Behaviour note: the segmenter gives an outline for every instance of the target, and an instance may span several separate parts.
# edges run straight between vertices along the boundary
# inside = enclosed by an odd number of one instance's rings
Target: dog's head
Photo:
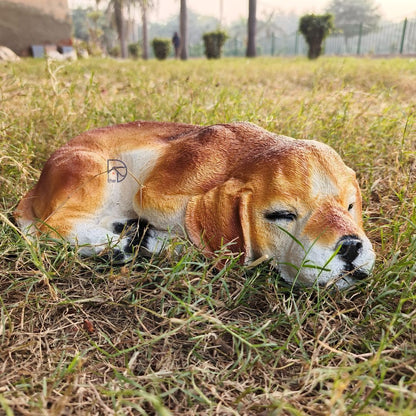
[[[318,142],[298,140],[280,137],[276,144],[264,149],[258,154],[249,156],[233,174],[231,178],[202,195],[194,197],[189,202],[186,213],[186,228],[189,236],[193,242],[211,253],[220,248],[222,244],[230,243],[233,250],[244,252],[244,262],[248,264],[262,257],[269,258],[286,281],[306,286],[335,284],[340,290],[369,275],[374,263],[375,256],[372,246],[362,227],[361,193],[354,172],[345,165],[337,153],[328,146]]]

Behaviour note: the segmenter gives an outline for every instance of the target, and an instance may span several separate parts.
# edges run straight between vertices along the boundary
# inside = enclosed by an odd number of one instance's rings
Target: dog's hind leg
[[[166,232],[154,229],[146,220],[118,218],[110,220],[102,218],[98,225],[95,221],[84,222],[78,223],[73,229],[71,242],[78,245],[80,254],[85,255],[98,255],[117,263],[126,263],[132,261],[136,255],[143,256],[148,256],[161,253],[165,249],[170,238],[170,234]]]

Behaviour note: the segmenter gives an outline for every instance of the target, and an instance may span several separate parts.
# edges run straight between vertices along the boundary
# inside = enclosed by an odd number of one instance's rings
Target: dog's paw
[[[151,227],[147,221],[142,219],[130,219],[124,222],[113,222],[113,233],[120,235],[121,250],[125,257],[131,258],[133,254],[138,250],[147,250],[150,234]]]
[[[99,254],[98,256],[104,263],[113,264],[115,265],[128,263],[131,259],[131,255],[127,256],[121,249],[117,248],[109,248]]]

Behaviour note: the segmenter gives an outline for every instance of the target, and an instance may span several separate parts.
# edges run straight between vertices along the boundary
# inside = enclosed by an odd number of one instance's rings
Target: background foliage
[[[205,56],[209,59],[213,58],[217,59],[221,57],[222,53],[223,46],[228,36],[226,32],[221,30],[216,30],[216,31],[204,33],[203,38],[205,50]]]
[[[171,48],[171,39],[167,38],[166,39],[160,38],[154,38],[152,41],[152,45],[154,53],[156,58],[160,60],[163,60],[167,58],[170,52]]]
[[[333,19],[333,15],[329,14],[321,15],[309,14],[304,16],[300,19],[299,26],[299,30],[304,37],[308,45],[308,59],[316,59],[322,54],[322,44],[324,40],[331,32],[334,28]]]

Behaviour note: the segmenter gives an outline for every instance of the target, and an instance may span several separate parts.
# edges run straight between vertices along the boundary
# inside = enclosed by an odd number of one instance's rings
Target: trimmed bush
[[[108,50],[108,54],[113,57],[117,57],[116,58],[121,56],[120,46],[119,45],[115,45],[117,46],[114,46]]]
[[[309,14],[301,17],[299,24],[299,30],[303,35],[308,45],[308,59],[316,59],[322,54],[322,42],[334,28],[334,19],[332,14],[317,15],[313,14]]]
[[[166,59],[170,52],[171,46],[171,41],[170,39],[162,38],[154,38],[152,42],[152,45],[154,53],[157,59],[162,60]]]
[[[222,48],[224,44],[228,37],[227,32],[220,30],[216,30],[218,31],[208,32],[203,35],[203,39],[205,48],[205,54],[208,59],[217,59],[221,57],[222,53]]]
[[[139,58],[139,57],[141,54],[141,46],[139,42],[135,42],[137,43],[132,43],[128,45],[128,50],[129,56],[135,59]]]

